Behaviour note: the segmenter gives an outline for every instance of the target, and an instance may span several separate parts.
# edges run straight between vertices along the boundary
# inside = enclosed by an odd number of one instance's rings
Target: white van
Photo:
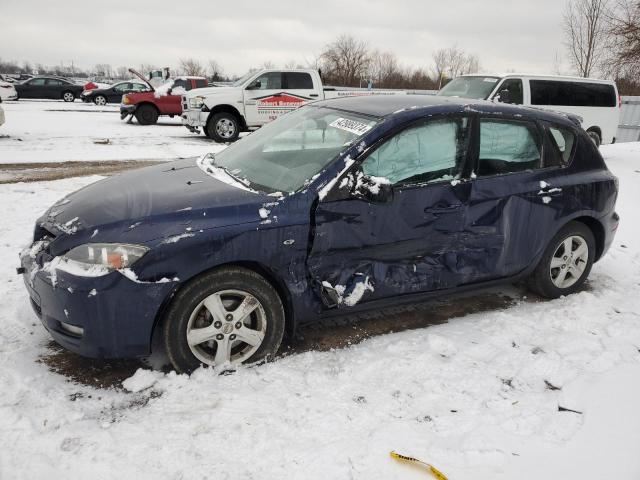
[[[438,95],[490,100],[498,102],[516,104],[564,112],[576,115],[583,119],[582,125],[597,145],[615,143],[615,137],[619,122],[621,103],[614,81],[561,76],[508,74],[501,75],[485,74],[472,74],[457,77],[445,86]]]

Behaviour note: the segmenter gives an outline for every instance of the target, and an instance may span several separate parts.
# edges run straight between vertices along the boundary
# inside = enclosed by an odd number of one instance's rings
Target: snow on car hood
[[[157,165],[116,175],[78,190],[55,204],[40,219],[37,223],[60,238],[59,249],[89,241],[113,241],[142,242],[183,233],[187,227],[201,229],[233,225],[262,220],[258,212],[263,204],[274,199],[267,195],[234,185],[232,180],[226,182],[223,175],[212,176],[200,169],[192,158]]]

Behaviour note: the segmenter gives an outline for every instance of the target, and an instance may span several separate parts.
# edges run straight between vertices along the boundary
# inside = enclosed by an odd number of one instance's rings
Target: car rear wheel
[[[106,105],[107,101],[106,97],[102,95],[99,95],[94,98],[94,103],[99,106],[103,106]]]
[[[283,337],[285,320],[283,305],[276,291],[264,278],[250,270],[237,267],[228,267],[198,277],[178,292],[163,319],[163,335],[166,352],[174,368],[179,372],[190,373],[201,365],[215,367],[231,364],[253,363],[273,358],[279,347]]]
[[[601,139],[600,135],[595,131],[591,130],[587,132],[589,136],[595,145],[596,147],[600,147],[601,143]]]
[[[230,142],[237,140],[239,133],[239,121],[236,115],[226,112],[221,112],[212,116],[207,123],[206,128],[206,134],[208,138],[210,138],[219,143]]]
[[[595,239],[590,229],[582,223],[576,222],[570,222],[558,232],[550,242],[539,263],[529,280],[529,286],[535,292],[547,298],[555,298],[573,293],[579,289],[588,277],[595,258]]]
[[[72,102],[75,100],[75,96],[74,93],[70,91],[67,91],[63,93],[62,98],[65,102]]]
[[[142,105],[136,109],[135,116],[139,124],[144,125],[149,125],[156,124],[158,119],[158,112],[156,108],[150,105]]]

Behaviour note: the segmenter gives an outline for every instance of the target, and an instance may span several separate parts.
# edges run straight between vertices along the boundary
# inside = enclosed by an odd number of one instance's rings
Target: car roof
[[[494,114],[502,113],[511,116],[520,116],[531,119],[538,119],[575,125],[575,121],[570,119],[568,114],[535,108],[487,101],[455,97],[448,97],[433,95],[428,95],[406,94],[408,95],[374,95],[343,97],[315,102],[309,104],[314,106],[331,108],[379,118],[384,118],[409,111],[415,112],[415,116],[427,114],[437,114],[475,112]]]
[[[616,83],[612,80],[589,78],[574,76],[569,76],[546,74],[518,73],[474,73],[470,74],[459,75],[462,77],[484,77],[509,78],[513,77],[535,79],[543,79],[565,81],[573,81],[589,83],[599,83],[612,84]]]

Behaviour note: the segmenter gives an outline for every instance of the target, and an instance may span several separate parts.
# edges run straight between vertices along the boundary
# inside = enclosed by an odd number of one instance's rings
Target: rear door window
[[[549,141],[548,152],[545,153],[545,166],[564,166],[569,164],[574,147],[576,138],[575,134],[569,129],[552,125],[548,125],[546,128],[547,134]]]
[[[208,82],[204,79],[196,79],[195,82],[195,88],[203,88],[208,87]]]
[[[518,172],[540,168],[541,162],[541,139],[535,123],[503,119],[494,119],[480,118],[480,144],[477,176],[491,176]]]
[[[547,105],[566,106],[589,107],[617,107],[617,102],[616,92],[613,85],[596,83],[563,81],[541,80],[530,80],[531,100],[531,105]]]
[[[285,81],[285,89],[313,89],[313,84],[311,76],[309,73],[301,72],[288,72],[284,73]]]

